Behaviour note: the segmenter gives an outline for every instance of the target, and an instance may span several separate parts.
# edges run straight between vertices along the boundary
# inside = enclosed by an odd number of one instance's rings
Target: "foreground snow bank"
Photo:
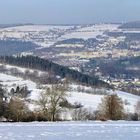
[[[139,140],[140,136],[140,123],[136,122],[123,122],[119,121],[121,122],[72,122],[52,123],[36,123],[1,123],[0,126],[0,140],[130,140],[134,139],[135,140]]]

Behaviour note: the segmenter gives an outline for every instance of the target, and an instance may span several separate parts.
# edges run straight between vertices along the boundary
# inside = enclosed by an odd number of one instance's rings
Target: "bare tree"
[[[57,118],[60,113],[62,109],[62,107],[60,105],[61,102],[66,100],[66,90],[65,86],[61,85],[54,85],[49,88],[47,88],[45,93],[42,93],[38,102],[39,106],[40,104],[41,109],[44,114],[45,115],[46,115],[48,120],[50,121],[54,121],[58,119],[59,118]]]
[[[138,120],[140,120],[140,101],[138,101],[135,108],[136,112],[138,116]]]
[[[119,120],[123,119],[124,113],[124,108],[122,99],[117,96],[117,95],[116,96],[115,94],[106,96],[102,99],[102,103],[99,105],[100,115],[106,119],[115,120]]]
[[[39,99],[37,103],[40,107],[43,115],[46,119],[47,117],[48,111],[49,107],[48,109],[49,100],[48,97],[46,93],[41,93]]]

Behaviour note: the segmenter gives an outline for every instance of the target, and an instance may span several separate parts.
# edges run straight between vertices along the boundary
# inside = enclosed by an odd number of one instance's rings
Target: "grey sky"
[[[120,22],[127,21],[140,20],[140,0],[0,0],[0,23],[33,23],[46,24],[44,23],[51,24],[62,24],[81,23],[87,23],[108,22]]]

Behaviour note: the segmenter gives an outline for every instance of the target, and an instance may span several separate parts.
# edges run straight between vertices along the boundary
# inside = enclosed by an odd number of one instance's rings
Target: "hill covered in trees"
[[[100,71],[103,75],[112,77],[117,78],[129,78],[127,79],[132,78],[132,79],[135,78],[140,78],[140,56],[135,57],[121,58],[117,60],[113,60],[113,59],[108,61],[104,61],[104,59],[91,59],[90,62],[87,63],[87,65],[90,65],[90,69],[94,69],[93,70],[97,67],[100,67]]]
[[[62,66],[54,63],[50,61],[33,56],[21,56],[17,57],[9,56],[1,56],[0,58],[0,62],[3,63],[10,64],[23,67],[45,71],[50,72],[61,77],[62,78],[67,78],[75,82],[78,82],[82,84],[93,86],[109,87],[110,86],[106,83],[100,80],[96,77],[92,77],[88,75],[81,73],[75,70],[70,69],[67,67]]]
[[[21,52],[25,52],[33,50],[39,47],[39,46],[31,42],[20,41],[16,40],[0,40],[0,46],[1,52],[0,50],[0,55],[11,55],[20,54]]]

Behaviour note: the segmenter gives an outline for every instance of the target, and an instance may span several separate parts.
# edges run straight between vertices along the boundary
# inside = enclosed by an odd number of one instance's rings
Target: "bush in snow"
[[[14,98],[12,99],[11,99],[8,105],[8,111],[7,116],[8,120],[10,120],[18,122],[23,120],[26,115],[27,115],[29,111],[27,106],[26,106],[25,102],[21,100],[18,98]]]
[[[72,120],[77,121],[91,120],[95,120],[95,114],[90,111],[90,109],[87,109],[82,107],[80,108],[74,109],[72,113]]]

